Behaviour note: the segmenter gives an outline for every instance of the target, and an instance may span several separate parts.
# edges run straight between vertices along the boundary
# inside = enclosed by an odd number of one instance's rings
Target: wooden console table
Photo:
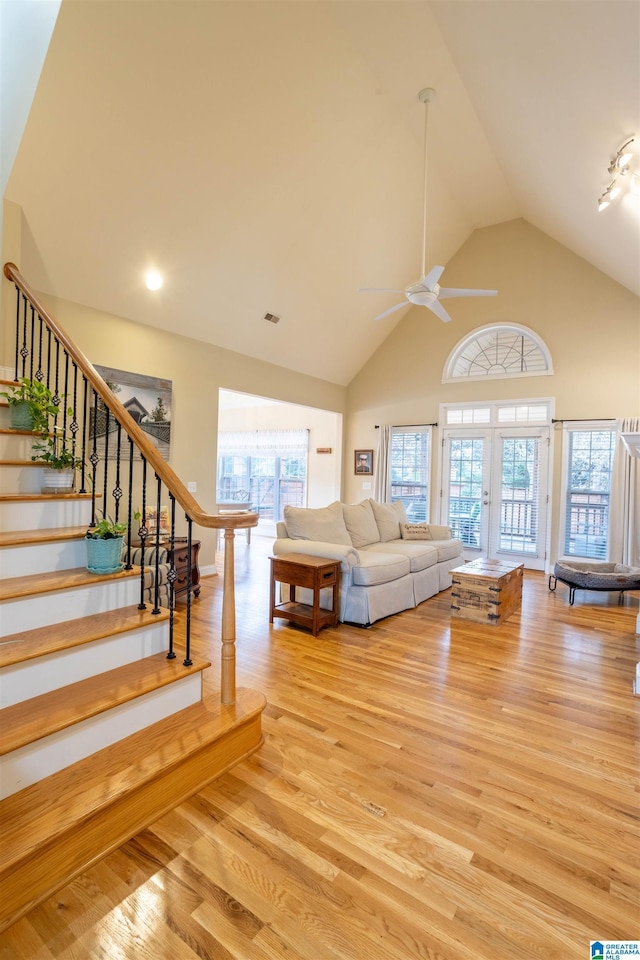
[[[276,617],[281,617],[303,626],[310,627],[314,638],[318,635],[319,630],[326,625],[336,626],[338,622],[339,606],[339,593],[340,561],[300,554],[290,554],[282,557],[270,557],[271,567],[270,600],[270,623]],[[276,582],[290,585],[290,598],[288,602],[276,603]],[[332,610],[320,609],[320,591],[325,588],[332,588]],[[312,604],[305,604],[296,601],[296,587],[312,589],[313,597]]]

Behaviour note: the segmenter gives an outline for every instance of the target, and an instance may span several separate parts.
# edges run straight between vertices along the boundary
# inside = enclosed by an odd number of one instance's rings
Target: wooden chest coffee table
[[[522,589],[524,565],[505,561],[480,558],[451,570],[452,580],[451,606],[452,616],[498,626],[513,613],[521,608]]]

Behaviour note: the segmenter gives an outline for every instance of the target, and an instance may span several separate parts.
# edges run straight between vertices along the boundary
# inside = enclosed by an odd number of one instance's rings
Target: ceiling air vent
[[[276,324],[280,321],[280,317],[271,313],[265,313],[264,318],[266,320],[271,323]]]

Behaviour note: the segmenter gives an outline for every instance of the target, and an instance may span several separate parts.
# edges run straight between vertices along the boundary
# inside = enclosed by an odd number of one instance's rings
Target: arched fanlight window
[[[544,341],[532,330],[519,324],[491,324],[473,331],[460,341],[450,354],[444,368],[443,383],[462,379],[475,380],[552,375],[553,371],[550,353]]]

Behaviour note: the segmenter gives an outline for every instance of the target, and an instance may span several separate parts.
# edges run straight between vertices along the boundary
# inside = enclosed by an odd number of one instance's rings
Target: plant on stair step
[[[67,435],[63,428],[54,426],[52,432],[39,435],[32,444],[32,460],[46,464],[45,471],[45,490],[55,490],[60,491],[73,489],[75,470],[81,466],[83,461],[74,455],[73,442]]]
[[[123,568],[122,557],[123,537],[127,527],[125,523],[113,521],[112,517],[103,517],[100,521],[88,529],[86,534],[87,556],[87,568],[91,573],[104,574],[119,572]]]
[[[59,411],[59,406],[55,403],[53,394],[47,386],[39,381],[23,377],[7,390],[0,392],[0,396],[6,398],[10,409],[10,424],[12,429],[31,431],[37,433],[43,433],[48,431],[49,417],[57,418]]]

